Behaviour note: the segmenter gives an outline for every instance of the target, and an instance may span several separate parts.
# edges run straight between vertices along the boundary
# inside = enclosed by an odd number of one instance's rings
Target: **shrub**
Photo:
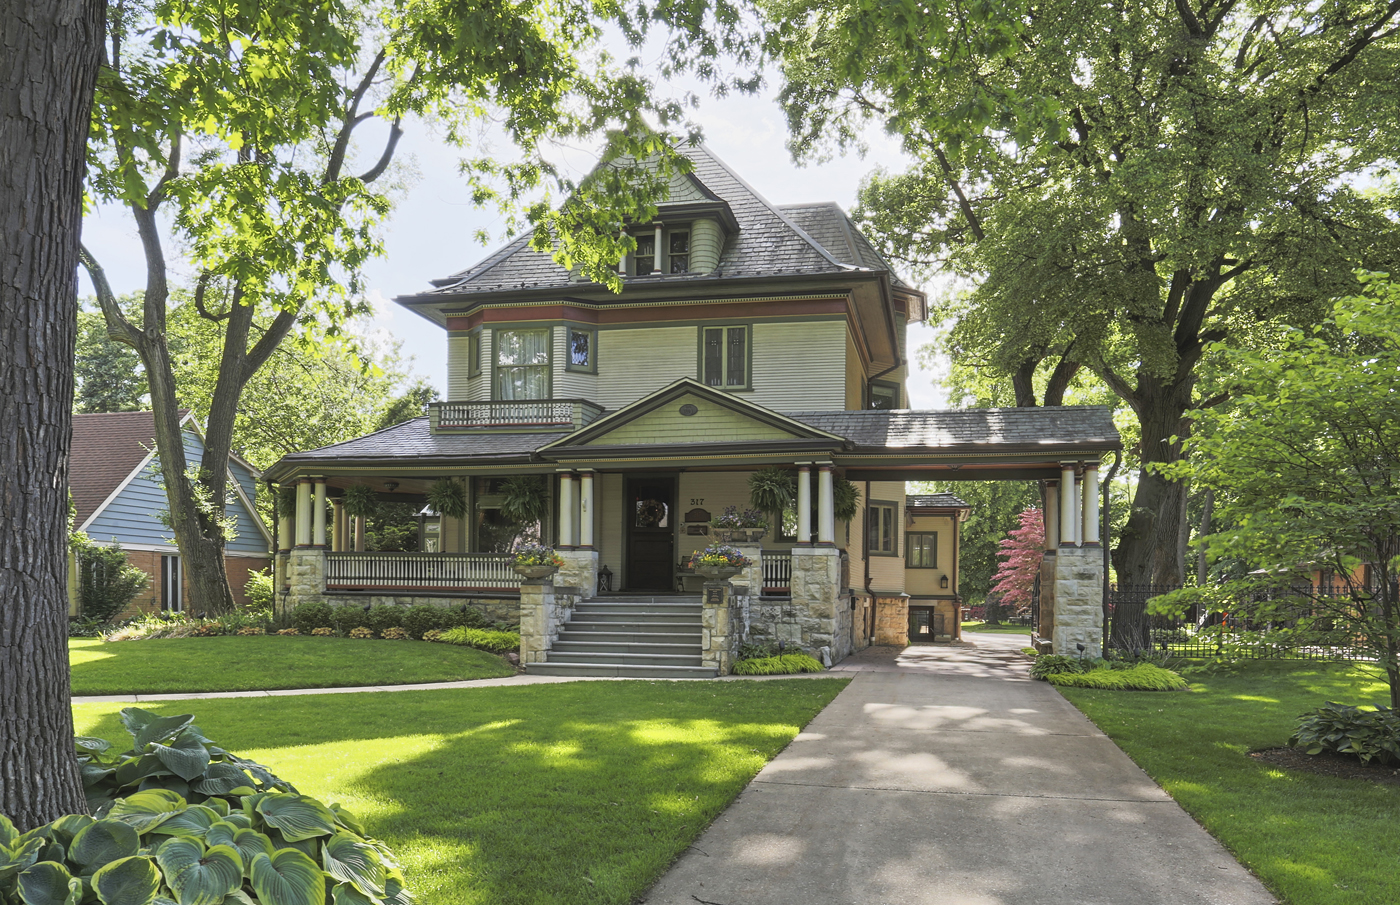
[[[190,634],[193,637],[209,637],[222,636],[229,633],[225,626],[216,621],[202,621],[195,624]]]
[[[786,654],[801,654],[805,652],[800,646],[791,642],[776,642],[772,641],[764,642],[749,641],[741,644],[737,654],[737,660],[760,659],[780,656]]]
[[[1032,647],[1024,647],[1019,650],[1024,654],[1033,659],[1037,658],[1041,655],[1038,650]]]
[[[1359,758],[1364,764],[1374,760],[1383,764],[1400,763],[1400,715],[1392,708],[1379,705],[1370,710],[1329,702],[1325,706],[1301,715],[1296,729],[1288,741],[1289,745],[1303,749],[1312,756],[1326,751]]]
[[[429,642],[440,642],[444,633],[442,629],[429,629],[423,633],[421,640]]]
[[[369,607],[363,607],[351,605],[342,605],[331,608],[331,623],[341,635],[349,635],[352,630],[363,627],[370,628]]]
[[[375,637],[374,631],[366,626],[359,626],[350,630],[348,634],[350,638],[357,639],[371,639]]]
[[[245,611],[251,616],[265,620],[271,619],[273,615],[275,595],[273,577],[269,571],[262,571],[256,572],[250,571],[244,592],[247,599]]]
[[[201,623],[194,621],[182,613],[160,613],[158,614],[144,614],[122,623],[103,636],[105,641],[112,642],[161,638],[190,637]]]
[[[312,634],[315,629],[333,626],[332,608],[323,601],[307,601],[299,603],[292,609],[291,618],[293,627],[303,634]]]
[[[427,632],[443,628],[448,611],[444,608],[426,604],[418,604],[404,609],[400,625],[415,639],[422,639]]]
[[[448,629],[460,627],[478,629],[484,629],[489,628],[491,624],[487,618],[481,611],[467,605],[463,605],[458,608],[448,611],[452,614],[444,628]]]
[[[322,637],[330,637],[335,636],[336,633],[334,629],[329,627],[318,627],[311,631],[311,636]]]
[[[366,625],[377,633],[381,635],[389,628],[402,627],[403,621],[404,608],[391,604],[380,604],[372,607],[366,614]]]
[[[472,647],[496,653],[505,653],[519,650],[520,636],[517,632],[499,631],[461,627],[457,627],[441,632],[438,640],[455,645]]]
[[[266,630],[259,626],[246,626],[237,630],[236,634],[240,636],[257,636],[266,634]]]
[[[80,612],[86,618],[105,623],[119,615],[148,584],[149,578],[145,572],[131,565],[120,545],[105,546],[94,543],[85,533],[76,532],[70,536],[70,546],[77,562]]]
[[[736,663],[732,672],[738,675],[777,675],[820,672],[823,668],[820,662],[805,653],[790,653],[777,656],[743,660]]]
[[[1049,683],[1062,687],[1076,687],[1114,690],[1173,691],[1186,690],[1188,682],[1172,671],[1151,664],[1141,663],[1125,669],[1094,668],[1083,672],[1070,672],[1052,673],[1045,677]]]
[[[279,630],[275,633],[279,636],[298,636],[302,633],[296,628],[292,627]]]
[[[1046,679],[1049,675],[1083,673],[1089,665],[1075,658],[1059,655],[1043,655],[1038,657],[1031,670],[1031,677],[1038,679]]]
[[[88,638],[101,636],[106,625],[103,621],[96,619],[81,616],[70,621],[68,627],[68,638]]]
[[[386,640],[408,640],[409,636],[408,632],[400,626],[391,626],[381,632],[381,637]]]
[[[261,766],[217,748],[199,733],[192,716],[163,717],[130,707],[121,714],[136,747],[122,754],[110,754],[111,745],[102,739],[76,738],[83,778],[94,816],[68,815],[22,835],[0,814],[0,852],[8,869],[0,866],[0,901],[10,905],[88,901],[108,905],[161,902],[205,903],[230,902],[284,905],[331,902],[378,902],[384,905],[410,905],[401,870],[387,847],[370,837],[350,813],[301,794]]]

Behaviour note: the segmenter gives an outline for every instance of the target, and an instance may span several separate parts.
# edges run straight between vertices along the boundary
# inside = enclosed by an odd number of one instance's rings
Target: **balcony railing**
[[[770,596],[790,596],[790,590],[792,570],[792,558],[789,552],[775,552],[763,551],[762,556],[763,585],[762,594]]]
[[[517,592],[522,579],[511,569],[510,556],[492,554],[382,553],[327,553],[326,558],[326,590],[368,590],[398,592],[417,591],[460,592],[501,590]]]
[[[592,422],[604,409],[586,400],[519,400],[509,401],[445,402],[433,404],[436,411],[435,427],[440,430],[502,429],[571,430],[580,428]]]

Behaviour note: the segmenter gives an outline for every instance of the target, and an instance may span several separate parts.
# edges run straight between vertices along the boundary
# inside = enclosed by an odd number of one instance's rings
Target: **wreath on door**
[[[656,500],[642,500],[637,503],[637,523],[638,527],[652,528],[660,525],[666,515],[667,506],[664,502]]]

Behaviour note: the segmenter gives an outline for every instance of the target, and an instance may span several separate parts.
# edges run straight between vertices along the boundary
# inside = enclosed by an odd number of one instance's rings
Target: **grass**
[[[847,680],[813,679],[757,682],[606,682],[367,694],[212,700],[151,705],[161,714],[195,712],[200,728],[221,746],[263,763],[305,793],[343,804],[398,853],[418,901],[453,905],[630,903],[657,878],[774,755],[845,686]],[[117,718],[120,704],[75,705],[76,732],[127,742]]]
[[[980,622],[962,622],[962,632],[976,632],[1006,634],[1020,634],[1029,635],[1033,632],[1030,626],[1026,626],[1003,624],[990,625]]]
[[[1288,905],[1365,905],[1400,902],[1400,831],[1400,787],[1289,771],[1247,757],[1248,751],[1284,745],[1299,715],[1330,700],[1356,704],[1388,700],[1384,684],[1350,664],[1251,661],[1206,675],[1187,675],[1192,683],[1188,693],[1151,695],[1069,688],[1060,691],[1104,731]]]
[[[105,642],[95,639],[70,639],[69,648],[73,695],[236,691],[408,684],[454,681],[512,675],[516,671],[499,656],[470,648],[410,641],[365,641],[349,639],[272,636],[225,636],[219,637]]]

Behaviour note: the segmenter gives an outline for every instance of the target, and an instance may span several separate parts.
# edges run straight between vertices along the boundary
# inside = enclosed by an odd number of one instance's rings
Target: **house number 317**
[[[705,501],[704,498],[690,498],[690,506],[703,506]]]

